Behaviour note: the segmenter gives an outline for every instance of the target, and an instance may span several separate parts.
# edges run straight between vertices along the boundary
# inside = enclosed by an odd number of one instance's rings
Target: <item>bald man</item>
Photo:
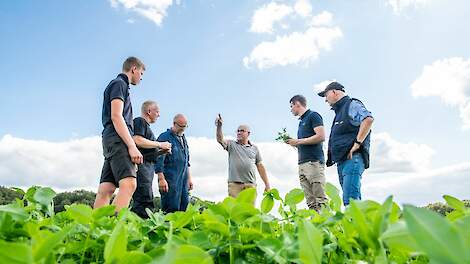
[[[265,185],[265,191],[269,190],[270,186],[265,168],[262,163],[262,159],[258,148],[250,142],[249,137],[251,132],[249,126],[245,125],[240,125],[237,130],[237,141],[225,140],[223,135],[222,128],[223,121],[219,113],[215,121],[217,129],[216,134],[217,140],[228,153],[229,166],[228,189],[228,194],[233,197],[237,197],[242,190],[249,188],[256,188],[256,169]]]
[[[162,142],[167,142],[171,143],[171,153],[164,155],[158,157],[155,167],[155,172],[158,176],[159,190],[161,197],[161,206],[163,211],[167,213],[178,211],[185,211],[188,205],[189,199],[189,190],[193,190],[193,185],[189,167],[190,167],[189,158],[189,150],[186,138],[184,133],[188,125],[186,117],[181,114],[177,114],[173,120],[173,126],[166,131],[160,134],[157,141]]]

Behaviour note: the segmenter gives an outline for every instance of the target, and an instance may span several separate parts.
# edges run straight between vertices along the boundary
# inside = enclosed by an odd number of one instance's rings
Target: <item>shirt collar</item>
[[[303,115],[298,118],[301,120],[308,115],[311,111],[310,109],[307,109],[304,114],[301,114]]]
[[[126,83],[129,87],[129,80],[127,75],[123,73],[122,73],[117,76],[121,78],[126,82]]]

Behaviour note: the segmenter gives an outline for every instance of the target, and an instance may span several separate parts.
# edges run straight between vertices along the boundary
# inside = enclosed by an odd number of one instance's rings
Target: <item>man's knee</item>
[[[116,189],[116,187],[114,184],[106,182],[102,183],[101,183],[98,189],[97,195],[101,197],[111,197],[114,193]]]
[[[125,178],[120,180],[119,183],[119,187],[120,191],[131,192],[129,193],[134,193],[137,187],[137,182],[135,177],[127,177]]]

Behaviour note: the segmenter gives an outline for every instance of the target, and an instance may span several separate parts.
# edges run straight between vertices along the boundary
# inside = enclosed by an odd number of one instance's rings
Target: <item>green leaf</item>
[[[332,210],[339,212],[341,211],[342,200],[339,194],[339,190],[332,184],[328,182],[325,185],[325,191],[327,195],[330,199],[330,201],[329,203]]]
[[[282,197],[281,199],[279,192],[276,188],[274,188],[270,190],[269,193],[272,194],[273,198],[276,200],[282,201]]]
[[[299,222],[299,229],[298,233],[299,245],[299,256],[303,263],[312,263],[316,264],[321,262],[323,254],[323,235],[321,231],[316,228],[313,224],[306,220],[301,221],[303,222]]]
[[[260,241],[256,242],[257,246],[266,254],[268,258],[272,259],[277,263],[287,263],[287,260],[280,255],[280,251],[281,252],[283,247],[283,243],[280,240],[276,239],[271,238],[267,239],[264,239]]]
[[[116,207],[113,205],[109,205],[107,206],[102,207],[95,209],[93,209],[92,216],[92,218],[96,221],[103,217],[112,216],[116,213],[115,212]]]
[[[33,199],[34,197],[34,200],[45,207],[47,207],[52,203],[53,199],[56,195],[56,192],[51,189],[52,188],[46,187],[39,187],[34,194]]]
[[[464,212],[468,209],[465,206],[464,202],[452,196],[448,195],[444,195],[443,197],[449,206],[455,209],[456,210],[463,212]]]
[[[119,260],[124,256],[127,251],[127,231],[123,223],[124,222],[118,222],[113,231],[111,235],[106,243],[104,251],[104,258],[107,263],[111,263],[115,260]]]
[[[32,249],[28,244],[22,243],[16,243],[6,242],[0,239],[0,263],[16,264],[17,263],[24,263],[26,264],[33,263]]]
[[[28,219],[29,218],[29,214],[26,212],[24,208],[14,204],[10,204],[6,205],[1,205],[0,208],[0,214],[4,214],[9,215],[11,216],[13,220],[18,221],[24,221]]]
[[[367,207],[367,201],[360,201],[352,200],[349,206],[349,211],[351,215],[353,221],[352,222],[356,230],[359,234],[360,239],[366,243],[368,247],[374,250],[377,249],[377,245],[373,235],[369,224],[364,213],[358,207]]]
[[[274,205],[274,200],[272,196],[268,194],[266,195],[265,195],[262,201],[261,206],[261,211],[266,214],[267,213],[269,213],[272,209]]]
[[[250,217],[255,215],[259,213],[259,212],[252,204],[246,203],[242,203],[235,205],[232,209],[230,215],[233,220],[239,223],[241,223]]]
[[[174,264],[212,264],[214,263],[211,256],[206,252],[198,247],[191,245],[182,245],[167,251],[164,256],[162,260],[157,261],[157,263]]]
[[[304,194],[302,190],[298,188],[295,188],[285,195],[285,204],[291,206],[295,205],[301,202],[304,198]]]
[[[417,252],[419,251],[418,247],[415,241],[409,232],[406,224],[403,220],[393,224],[381,235],[380,239],[389,247],[394,248],[400,251],[403,251],[408,253]]]
[[[36,242],[33,247],[33,251],[34,261],[38,261],[46,257],[52,252],[54,248],[62,242],[71,230],[71,226],[67,226],[60,231],[51,235],[44,237],[39,241]]]
[[[81,204],[73,204],[69,206],[66,206],[66,210],[70,217],[79,223],[84,224],[90,224],[93,220],[93,212],[92,208],[87,205]]]
[[[236,199],[237,202],[241,203],[245,203],[254,204],[256,200],[256,189],[254,188],[248,188],[239,193],[239,194]]]
[[[146,254],[142,252],[136,251],[129,251],[131,252],[127,252],[119,262],[119,264],[142,264],[151,263],[152,259],[151,257]]]
[[[468,248],[466,248],[462,238],[454,226],[452,226],[448,220],[436,213],[423,208],[418,208],[411,206],[405,206],[404,211],[404,217],[410,233],[415,240],[419,248],[425,252],[429,257],[431,261],[443,263],[470,263],[470,259],[468,256]]]

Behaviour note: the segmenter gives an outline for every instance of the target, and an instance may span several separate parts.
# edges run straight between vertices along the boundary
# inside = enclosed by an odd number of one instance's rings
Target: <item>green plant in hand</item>
[[[290,137],[286,129],[287,128],[283,128],[281,132],[278,132],[278,137],[274,140],[281,142],[287,143],[288,140],[292,138],[293,137]]]

